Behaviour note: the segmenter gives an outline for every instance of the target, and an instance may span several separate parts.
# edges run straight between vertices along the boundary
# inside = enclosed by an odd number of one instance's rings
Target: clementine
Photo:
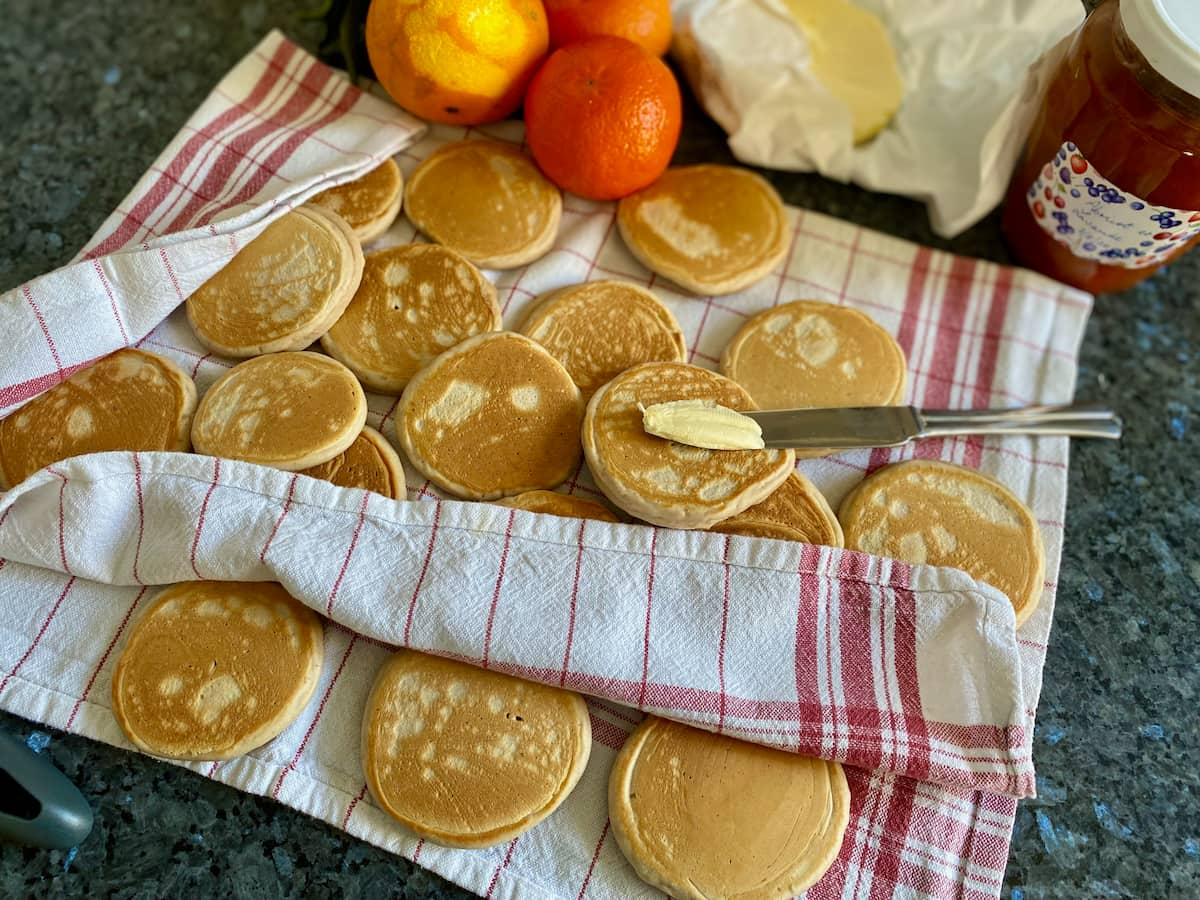
[[[544,0],[549,27],[550,45],[553,49],[593,36],[608,35],[623,37],[637,43],[656,56],[663,56],[670,47],[672,31],[669,0]]]
[[[504,118],[518,107],[527,84],[548,50],[548,28],[541,0],[372,0],[367,15],[365,33],[368,55],[379,81],[399,106],[423,118],[439,122],[465,125],[480,124]]]
[[[601,36],[571,44],[552,53],[531,81],[525,100],[526,141],[542,172],[563,189],[591,199],[616,199],[656,181],[668,165],[679,139],[682,113],[681,94],[674,76],[662,61],[638,45],[621,37]]]

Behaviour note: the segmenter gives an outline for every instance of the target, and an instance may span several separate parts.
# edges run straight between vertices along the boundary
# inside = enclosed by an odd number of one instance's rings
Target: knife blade
[[[899,446],[920,435],[924,426],[917,409],[910,406],[889,407],[828,408],[758,411],[743,413],[759,423],[766,449],[807,449]]]
[[[1121,436],[1121,421],[1112,410],[1098,407],[1065,405],[1001,409],[960,410],[924,410],[911,406],[861,407],[750,411],[743,413],[760,425],[765,447],[769,449],[837,449],[887,447],[899,446],[918,438],[974,434],[1008,434],[1062,435],[1114,439]]]

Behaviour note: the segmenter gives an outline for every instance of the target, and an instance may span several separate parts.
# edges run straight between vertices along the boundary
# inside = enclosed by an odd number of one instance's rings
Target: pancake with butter
[[[359,289],[342,315],[321,339],[321,348],[348,366],[369,390],[399,394],[416,372],[442,352],[469,337],[501,328],[501,314],[494,287],[474,266],[452,251],[438,245],[412,244],[387,249],[368,255]]]
[[[0,490],[11,488],[32,473],[56,461],[88,453],[115,450],[147,450],[187,451],[190,446],[190,430],[198,396],[193,380],[169,359],[128,347],[103,358],[45,392],[0,421]]]
[[[747,321],[723,350],[721,365],[723,373],[743,386],[761,409],[819,408],[893,405],[902,402],[907,381],[905,355],[894,338],[871,318],[856,309],[817,301],[795,301],[761,312]]]
[[[564,365],[587,400],[601,386],[625,370],[640,363],[656,361],[685,362],[685,343],[681,329],[673,314],[649,290],[620,281],[595,281],[559,289],[544,296],[526,317],[520,332],[541,344]]]
[[[692,447],[648,434],[644,429],[641,408],[668,401],[691,399],[711,401],[733,410],[751,410],[756,408],[747,393],[732,381],[708,370],[679,363],[647,363],[622,373],[595,393],[588,406],[582,433],[583,449],[594,480],[610,501],[634,517],[658,525],[677,528],[708,528],[765,499],[787,478],[795,464],[792,450],[711,450]]]
[[[497,501],[500,505],[540,513],[563,517],[589,519],[614,523],[619,522],[618,517],[610,510],[598,502],[572,495],[546,490],[537,490],[523,493]]]
[[[567,371],[541,346],[520,334],[497,332],[476,336],[439,355],[408,384],[396,412],[397,437],[410,462],[440,488],[460,498],[486,500],[557,486],[573,472],[580,458],[579,429],[584,409],[579,392]]]
[[[138,620],[115,666],[112,683],[113,711],[122,729],[136,747],[155,756],[189,760],[223,760],[237,757],[270,741],[290,725],[310,700],[320,675],[323,652],[323,632],[319,617],[273,582],[194,582],[172,586],[161,592]]]
[[[844,538],[841,526],[826,499],[811,481],[795,470],[780,486],[763,501],[716,525],[711,530],[719,532],[801,542],[834,547],[844,547]]]
[[[837,857],[849,822],[850,793],[842,765],[753,744],[650,716],[636,728],[617,755],[609,780],[609,820],[618,846],[641,878],[675,898],[765,900],[794,897],[818,881]]]
[[[1018,627],[1032,615],[1042,595],[1045,563],[1043,543],[1037,521],[1028,507],[1003,485],[975,470],[935,460],[912,460],[883,467],[860,483],[843,501],[838,512],[848,548],[913,563],[958,568],[1004,592],[1013,604]]]
[[[698,294],[718,295],[737,292],[758,281],[783,261],[788,249],[789,231],[783,204],[775,189],[765,180],[747,169],[709,164],[668,169],[655,183],[619,200],[617,222],[624,242],[636,258],[651,270]]]
[[[327,481],[342,487],[369,490],[393,499],[405,500],[405,478],[401,461],[397,453],[383,435],[368,426],[363,430],[349,447],[327,462],[302,470],[300,474]]]
[[[236,254],[230,262],[189,297],[186,304],[188,320],[198,340],[212,352],[235,359],[307,347],[336,321],[353,297],[363,271],[362,247],[344,220],[320,207],[304,206],[284,214]]]
[[[512,840],[551,814],[575,787],[590,755],[591,731],[586,704],[578,694],[412,651],[399,651],[383,666],[368,698],[363,718],[362,765],[372,796],[385,811],[425,839],[445,846],[468,849],[492,846]]]
[[[403,181],[401,172],[394,159],[388,158],[384,163],[357,179],[321,192],[310,199],[309,203],[322,207],[342,217],[362,244],[368,243],[386,232],[394,222],[400,210],[403,196]]]
[[[295,472],[327,462],[348,448],[363,429],[367,411],[365,394],[352,373],[338,361],[314,352],[289,352],[263,356],[237,364],[211,386],[199,405],[192,426],[192,445],[197,453],[256,463]]]
[[[406,213],[415,226],[433,241],[453,249],[472,262],[486,268],[505,269],[527,264],[544,255],[555,242],[561,217],[562,203],[561,191],[540,172],[532,159],[514,145],[495,141],[469,140],[446,145],[434,152],[410,177],[405,199]]]

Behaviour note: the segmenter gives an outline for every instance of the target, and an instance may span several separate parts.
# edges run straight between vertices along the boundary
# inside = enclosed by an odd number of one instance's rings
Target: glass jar
[[[1093,293],[1121,290],[1137,283],[1183,253],[1200,237],[1200,0],[1106,0],[1086,19],[1052,78],[1006,198],[1001,224],[1007,241],[1021,262],[1054,278]]]

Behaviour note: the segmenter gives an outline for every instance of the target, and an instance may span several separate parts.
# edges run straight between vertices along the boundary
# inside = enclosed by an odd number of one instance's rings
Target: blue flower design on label
[[[1161,265],[1168,256],[1200,234],[1200,212],[1153,206],[1142,199],[1127,193],[1098,172],[1073,142],[1064,143],[1026,192],[1027,205],[1039,226],[1079,257],[1126,268],[1141,268]]]

